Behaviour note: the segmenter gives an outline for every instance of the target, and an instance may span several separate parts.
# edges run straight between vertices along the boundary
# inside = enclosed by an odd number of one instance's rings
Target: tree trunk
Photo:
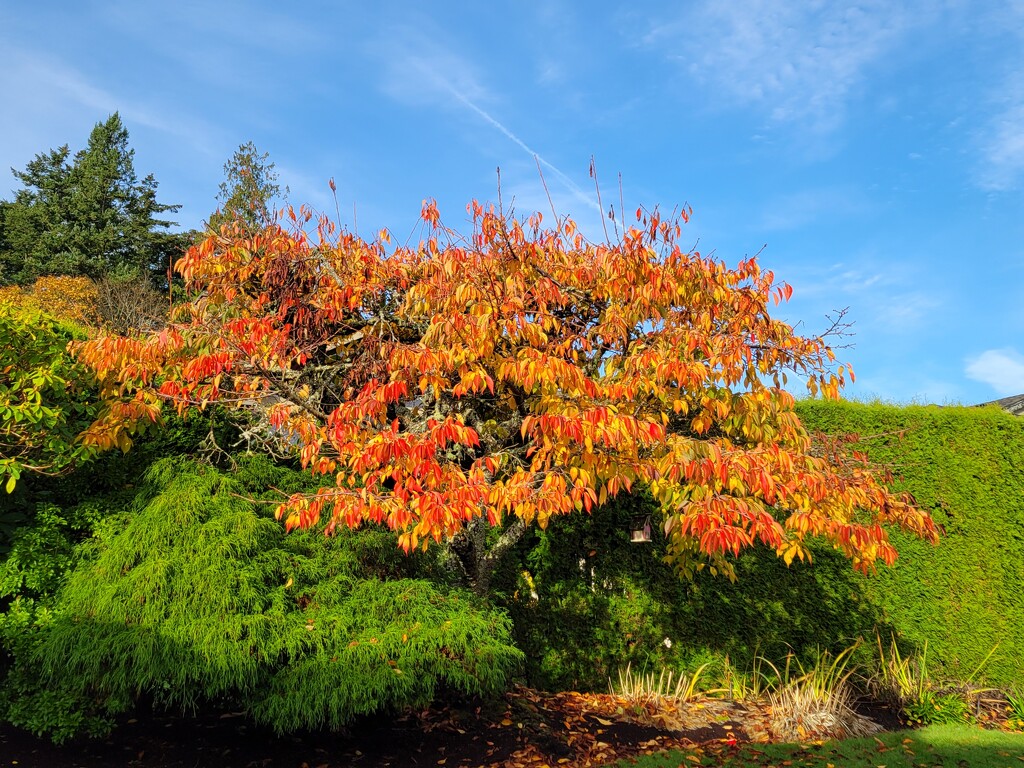
[[[494,572],[507,552],[526,533],[526,525],[520,518],[516,518],[504,529],[496,542],[488,548],[487,541],[490,526],[484,518],[477,518],[451,540],[448,545],[448,564],[464,584],[480,597],[487,597]]]

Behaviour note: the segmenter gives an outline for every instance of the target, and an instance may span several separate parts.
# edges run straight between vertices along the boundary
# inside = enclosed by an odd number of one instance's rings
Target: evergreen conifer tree
[[[3,239],[0,243],[0,281],[26,284],[43,275],[83,275],[93,278],[139,274],[164,275],[170,259],[179,248],[179,236],[167,231],[174,223],[159,216],[178,210],[180,206],[156,202],[157,182],[151,174],[139,181],[134,168],[134,151],[128,147],[128,133],[117,112],[93,128],[86,147],[71,157],[68,145],[38,155],[21,171],[11,169],[23,187],[3,212]]]
[[[219,207],[209,218],[208,225],[215,230],[228,222],[241,221],[250,229],[262,228],[273,220],[272,202],[281,194],[281,188],[277,183],[278,175],[268,153],[260,153],[252,141],[239,146],[229,161],[224,166],[225,179],[220,185],[218,197]]]

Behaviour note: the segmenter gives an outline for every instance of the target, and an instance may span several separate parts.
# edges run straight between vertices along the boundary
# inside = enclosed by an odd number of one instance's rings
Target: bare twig
[[[539,158],[535,153],[534,157],[537,167],[538,172],[550,206],[556,227],[558,223],[558,217],[549,189],[543,174]]]
[[[846,316],[849,311],[849,306],[835,311],[834,309],[832,314],[827,314],[826,319],[830,323],[824,332],[818,336],[823,339],[830,337],[837,339],[842,339],[851,337],[855,335],[850,329],[854,326],[854,321],[846,321]],[[855,345],[851,342],[839,345],[829,345],[835,348],[851,348]]]
[[[601,219],[605,237],[605,242],[610,245],[611,242],[609,236],[605,220],[605,216],[597,175],[595,157],[592,155],[589,169],[590,175],[594,180],[599,206],[601,210]]]

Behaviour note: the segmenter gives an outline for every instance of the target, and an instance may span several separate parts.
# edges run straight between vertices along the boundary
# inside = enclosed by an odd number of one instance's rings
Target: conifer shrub
[[[326,726],[337,728],[361,715],[425,703],[446,693],[484,694],[502,690],[523,658],[511,643],[509,619],[502,613],[483,606],[471,595],[416,576],[425,565],[396,551],[391,535],[371,530],[343,531],[331,538],[312,532],[287,535],[259,499],[271,486],[294,491],[302,477],[257,458],[245,461],[233,477],[185,458],[159,460],[151,467],[131,508],[101,520],[49,606],[18,597],[0,621],[0,635],[13,662],[0,692],[0,708],[10,722],[61,740],[81,732],[100,733],[117,715],[141,704],[184,711],[213,705],[245,708],[255,720],[281,732]]]

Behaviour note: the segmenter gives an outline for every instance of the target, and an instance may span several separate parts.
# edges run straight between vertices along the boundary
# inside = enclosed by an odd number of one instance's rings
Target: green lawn
[[[718,745],[685,751],[672,751],[619,762],[614,765],[642,768],[682,768],[686,766],[705,766],[803,768],[928,768],[935,766],[951,768],[1024,768],[1024,735],[985,730],[970,726],[937,725],[918,730],[882,734],[878,737],[817,744],[759,744],[733,748]]]

